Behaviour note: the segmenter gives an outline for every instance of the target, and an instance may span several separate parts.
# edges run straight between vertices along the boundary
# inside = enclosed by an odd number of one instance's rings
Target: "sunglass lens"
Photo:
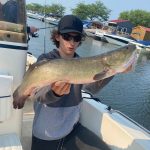
[[[74,37],[74,41],[76,42],[80,42],[82,37],[79,35],[75,36]]]
[[[62,38],[67,41],[68,41],[72,40],[70,39],[70,35],[68,34],[62,34]]]
[[[62,38],[67,41],[69,41],[73,39],[75,42],[80,42],[82,38],[82,36],[80,35],[73,36],[69,34],[65,33],[60,35],[62,36]]]

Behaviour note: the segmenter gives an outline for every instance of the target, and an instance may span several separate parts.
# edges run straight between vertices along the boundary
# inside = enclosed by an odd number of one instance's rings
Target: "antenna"
[[[44,37],[44,53],[46,53],[46,23],[45,19],[46,15],[46,0],[45,0],[44,13],[44,20],[45,24]]]

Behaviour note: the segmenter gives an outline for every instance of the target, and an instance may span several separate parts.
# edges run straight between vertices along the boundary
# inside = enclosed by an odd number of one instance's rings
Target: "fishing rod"
[[[38,28],[39,30],[42,29],[53,28],[57,27],[55,26],[51,27],[44,27]]]
[[[46,30],[44,30],[44,53],[46,53]],[[44,16],[46,16],[46,5],[47,1],[45,0],[44,12]],[[39,28],[40,29],[53,28],[51,27],[46,27],[46,21],[45,23],[45,27]],[[53,27],[54,28],[56,25]]]
[[[41,30],[39,29],[45,29],[50,28],[52,27],[42,27],[37,29]]]

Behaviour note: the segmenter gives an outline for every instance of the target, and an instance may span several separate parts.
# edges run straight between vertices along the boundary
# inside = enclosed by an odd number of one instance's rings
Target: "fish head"
[[[23,108],[26,100],[29,96],[30,95],[23,95],[19,94],[18,90],[17,88],[13,94],[13,105],[14,109],[19,109]]]
[[[121,47],[117,50],[115,52],[111,51],[109,55],[107,53],[107,56],[104,56],[103,61],[104,66],[108,68],[109,70],[113,71],[120,72],[127,68],[128,67],[132,64],[135,63],[137,57],[137,53],[135,45],[131,44],[133,45],[129,45],[122,47]]]

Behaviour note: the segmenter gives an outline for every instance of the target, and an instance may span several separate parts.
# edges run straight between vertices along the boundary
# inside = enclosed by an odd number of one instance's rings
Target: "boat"
[[[108,33],[108,31],[103,29],[101,30],[97,30],[95,33],[95,38],[96,40],[100,40],[106,42],[108,42],[104,36],[105,33]]]
[[[109,34],[105,33],[103,35],[109,43],[121,46],[123,46],[127,44],[132,41],[134,40],[130,39],[129,39],[125,37],[113,34]]]
[[[93,37],[94,39],[95,35],[97,29],[91,29],[85,28],[84,30],[85,34],[89,37]]]
[[[23,109],[17,110],[12,108],[12,96],[13,92],[18,86],[22,81],[24,74],[26,70],[28,44],[27,43],[25,30],[22,30],[22,27],[26,29],[25,0],[18,1],[20,12],[19,10],[18,16],[19,22],[13,23],[4,20],[1,24],[0,34],[4,37],[0,39],[0,150],[30,150],[32,124],[34,112],[30,112],[25,114],[23,113]],[[111,107],[101,103],[99,99],[94,97],[89,93],[82,91],[82,96],[83,100],[81,109],[81,113],[80,122],[86,129],[90,131],[99,138],[99,142],[102,141],[109,149],[114,150],[149,150],[150,146],[150,132],[140,125],[131,119],[120,112],[112,109]],[[88,137],[91,138],[91,142],[93,137]],[[3,22],[4,26],[1,26]],[[9,34],[11,36],[6,36]]]
[[[34,12],[28,11],[27,12],[27,17],[34,19],[37,19],[42,21],[44,19],[44,15],[39,14]]]
[[[57,26],[59,21],[61,17],[60,15],[51,13],[50,14],[46,14],[44,20],[46,22],[50,24],[55,25]]]
[[[106,30],[104,30],[103,25],[101,22],[97,21],[83,20],[82,23],[83,21],[83,25],[84,31],[88,37],[92,37],[97,40],[104,40],[105,41],[103,37],[104,37],[103,34],[104,32],[105,34]]]
[[[112,34],[104,33],[103,35],[105,38],[109,43],[121,46],[125,46],[127,44],[131,43],[136,45],[137,49],[140,49],[145,48],[145,45],[142,44],[137,42],[138,41],[125,37],[120,35]]]
[[[45,17],[44,20],[46,22],[53,25],[58,25],[59,19],[58,19],[51,17]]]
[[[102,30],[97,30],[95,34],[96,39],[106,42],[110,42],[109,43],[113,41],[107,41],[106,37],[103,35],[117,35],[115,34],[119,35],[117,34],[124,35],[128,35],[127,30],[125,27],[122,27],[118,25],[117,24],[116,22],[112,23],[114,22],[110,22],[107,24],[108,23],[104,24],[104,26],[100,29]],[[117,44],[113,42],[112,44]],[[114,21],[118,21],[117,20],[114,20]],[[120,21],[122,20],[118,20],[119,21]]]
[[[144,45],[148,47],[150,46],[150,41],[140,40],[136,40],[136,42],[137,42]]]

